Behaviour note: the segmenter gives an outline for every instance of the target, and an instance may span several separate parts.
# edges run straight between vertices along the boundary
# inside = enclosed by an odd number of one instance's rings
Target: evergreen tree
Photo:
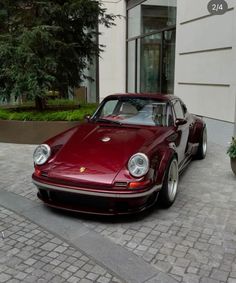
[[[37,109],[43,109],[43,98],[48,90],[58,89],[61,94],[67,93],[68,86],[73,87],[79,86],[85,78],[83,71],[102,50],[103,46],[98,45],[96,39],[98,35],[98,24],[108,27],[114,25],[115,16],[106,12],[99,2],[92,0],[50,0],[46,1],[42,0],[0,0],[0,97],[7,99],[12,95],[16,98],[23,95],[30,99],[35,99]]]

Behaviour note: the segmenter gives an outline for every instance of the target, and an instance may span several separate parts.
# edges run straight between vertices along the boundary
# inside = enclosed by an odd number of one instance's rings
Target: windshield
[[[123,124],[149,125],[150,126],[169,126],[173,124],[173,118],[171,108],[169,104],[165,102],[156,100],[154,99],[122,97],[123,98],[118,98],[112,99],[105,101],[99,109],[93,118],[98,121]]]

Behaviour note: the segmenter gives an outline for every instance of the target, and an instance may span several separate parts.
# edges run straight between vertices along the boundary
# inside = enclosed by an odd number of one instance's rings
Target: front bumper
[[[161,189],[161,185],[154,185],[153,187],[139,190],[131,191],[132,190],[112,191],[97,189],[98,190],[76,187],[76,188],[64,186],[56,184],[50,184],[37,179],[36,181],[33,175],[33,182],[38,189],[38,196],[43,202],[52,207],[73,211],[92,214],[110,215],[119,214],[128,214],[142,211],[155,203],[158,193]]]

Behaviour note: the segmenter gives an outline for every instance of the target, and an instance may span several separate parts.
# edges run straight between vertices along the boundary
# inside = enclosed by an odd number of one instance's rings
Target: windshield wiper
[[[99,118],[94,121],[99,122],[109,123],[112,124],[121,125],[122,123],[118,121],[101,118]]]

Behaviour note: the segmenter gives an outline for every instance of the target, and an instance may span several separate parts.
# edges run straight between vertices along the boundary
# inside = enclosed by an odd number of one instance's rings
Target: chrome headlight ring
[[[141,153],[135,153],[129,160],[128,165],[128,169],[130,173],[133,177],[141,177],[145,175],[149,170],[149,160],[147,156],[145,154]]]
[[[45,144],[42,144],[38,146],[35,150],[33,154],[33,160],[36,165],[43,165],[49,158],[51,154],[51,147],[50,149],[49,145]]]

